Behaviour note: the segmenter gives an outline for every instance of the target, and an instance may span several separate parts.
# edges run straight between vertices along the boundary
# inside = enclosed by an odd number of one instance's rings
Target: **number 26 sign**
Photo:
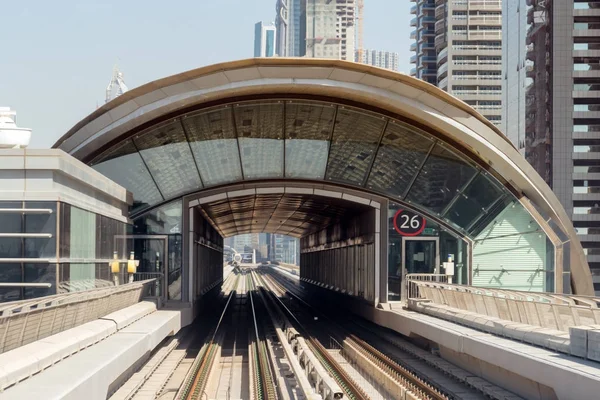
[[[393,225],[396,232],[403,236],[416,236],[423,232],[425,228],[426,222],[425,218],[408,210],[403,210],[401,209],[396,212],[393,219]]]

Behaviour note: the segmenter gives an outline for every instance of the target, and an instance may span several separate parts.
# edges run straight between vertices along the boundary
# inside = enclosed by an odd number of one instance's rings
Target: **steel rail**
[[[219,346],[218,341],[219,329],[228,310],[232,299],[237,295],[237,289],[240,277],[236,274],[235,282],[230,292],[223,310],[217,324],[213,330],[209,340],[202,348],[196,357],[176,398],[182,400],[184,399],[189,400],[200,399],[203,394],[209,379],[210,374]]]
[[[309,333],[308,329],[303,325],[289,308],[270,290],[271,298],[275,300],[276,304],[295,322],[296,328],[306,339],[306,344],[323,366],[334,379],[339,386],[350,399],[361,400],[369,400],[368,396],[364,391],[349,375],[329,353],[325,347],[321,344],[319,340]],[[275,285],[277,282],[270,282]]]
[[[389,374],[396,381],[422,398],[434,400],[444,400],[449,398],[448,394],[443,392],[438,388],[407,368],[399,364],[366,342],[350,332],[340,327],[340,330],[345,331],[345,339],[353,342],[363,355]],[[289,294],[302,303],[314,310],[312,306],[304,300],[296,292],[298,288],[291,288],[289,284],[283,283],[284,278],[276,277],[269,272],[269,276]],[[333,324],[338,325],[328,317],[317,310],[318,314],[328,320]],[[340,340],[342,344],[344,340]]]
[[[247,274],[248,287],[249,285],[248,296],[249,296],[253,319],[254,337],[253,347],[254,377],[255,388],[254,397],[258,400],[275,400],[278,398],[274,380],[274,375],[271,369],[269,353],[266,343],[266,339],[263,331],[258,328],[258,318],[257,308],[255,305],[253,292],[255,292],[256,288],[252,274]]]

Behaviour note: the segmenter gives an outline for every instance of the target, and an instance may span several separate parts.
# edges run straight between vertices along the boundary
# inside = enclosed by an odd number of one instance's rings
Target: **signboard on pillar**
[[[393,225],[396,232],[401,235],[410,237],[419,235],[425,230],[426,224],[426,220],[424,217],[409,210],[400,209],[395,213],[393,220]]]

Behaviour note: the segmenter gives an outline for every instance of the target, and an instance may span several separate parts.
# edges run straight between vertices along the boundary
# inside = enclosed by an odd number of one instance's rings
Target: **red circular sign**
[[[426,219],[419,215],[408,210],[404,210],[400,209],[395,213],[393,220],[393,225],[396,232],[403,236],[416,236],[422,233],[425,228],[426,224]]]

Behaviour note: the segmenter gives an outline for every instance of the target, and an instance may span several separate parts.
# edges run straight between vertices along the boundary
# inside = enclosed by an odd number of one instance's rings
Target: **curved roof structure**
[[[271,180],[320,181],[374,193],[408,205],[440,221],[466,236],[475,237],[503,210],[515,202],[521,203],[538,223],[547,225],[561,243],[570,243],[570,263],[572,283],[578,294],[593,294],[591,275],[582,249],[568,216],[551,190],[502,133],[492,124],[466,104],[433,86],[409,76],[365,65],[333,60],[265,58],[230,62],[197,69],[156,81],[130,91],[98,109],[71,129],[54,145],[90,165],[133,192],[135,204],[132,215],[190,193],[235,183]]]

